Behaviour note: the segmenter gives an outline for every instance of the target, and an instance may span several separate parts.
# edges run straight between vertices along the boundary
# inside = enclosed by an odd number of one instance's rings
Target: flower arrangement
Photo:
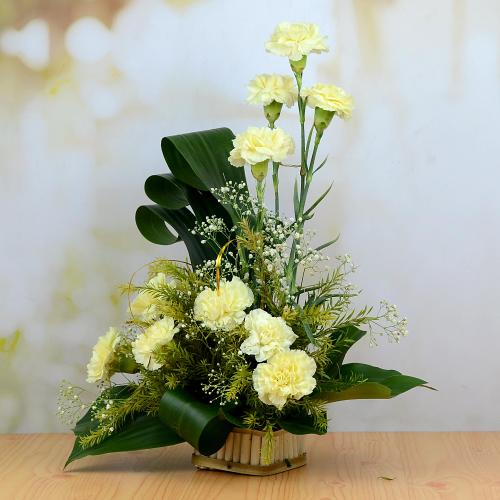
[[[229,129],[218,129],[164,138],[161,147],[171,173],[151,176],[145,183],[145,192],[155,204],[139,207],[135,218],[140,232],[152,242],[167,245],[183,240],[191,259],[182,262],[159,258],[148,266],[148,279],[142,284],[129,283],[122,288],[129,298],[127,321],[98,339],[87,367],[87,382],[100,384],[100,395],[90,403],[84,402],[84,389],[62,384],[59,413],[64,419],[84,412],[74,427],[76,441],[68,462],[90,455],[171,445],[187,440],[201,455],[212,455],[223,446],[232,428],[262,431],[261,463],[269,463],[276,434],[283,431],[296,435],[327,432],[327,403],[357,398],[391,398],[427,382],[398,372],[357,363],[343,363],[350,347],[367,334],[373,345],[378,334],[386,334],[394,341],[407,334],[407,322],[390,303],[382,301],[378,312],[368,306],[358,310],[351,303],[360,294],[348,280],[355,269],[348,254],[337,258],[335,264],[324,269],[327,258],[322,251],[337,240],[313,246],[314,234],[305,227],[331,188],[308,206],[308,193],[316,173],[326,162],[316,162],[320,143],[333,118],[349,119],[354,105],[351,96],[337,86],[321,84],[303,87],[303,76],[310,54],[328,51],[325,38],[316,25],[280,23],[266,45],[267,51],[289,59],[292,76],[262,74],[250,82],[248,102],[262,106],[267,126],[250,128],[234,137]],[[297,104],[300,133],[300,158],[293,196],[294,218],[287,218],[280,213],[280,173],[294,150],[294,140],[276,124],[284,107]],[[274,209],[265,206],[264,196],[270,167],[274,194]],[[248,165],[255,182],[255,197],[249,192],[244,167]],[[307,107],[313,110],[313,120],[306,135]]]

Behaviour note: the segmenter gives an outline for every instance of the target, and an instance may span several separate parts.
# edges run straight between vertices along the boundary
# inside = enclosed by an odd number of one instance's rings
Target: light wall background
[[[95,1],[1,0],[0,17],[0,432],[61,431],[55,415],[58,383],[63,377],[86,388],[84,369],[96,337],[124,318],[125,302],[115,290],[133,271],[157,256],[184,256],[183,247],[159,247],[146,242],[135,229],[134,210],[145,201],[142,184],[148,175],[166,171],[160,148],[161,136],[227,125],[237,132],[252,124],[264,125],[260,110],[245,104],[247,82],[258,72],[287,72],[286,61],[266,53],[262,46],[276,24],[283,20],[317,22],[328,36],[332,51],[324,56],[311,56],[305,83],[332,82],[349,90],[356,99],[356,110],[350,122],[335,121],[328,131],[323,153],[329,155],[329,167],[322,169],[312,194],[319,194],[331,178],[335,180],[334,190],[313,223],[325,241],[342,234],[331,255],[349,252],[360,267],[353,279],[363,290],[366,303],[375,304],[383,297],[395,302],[410,320],[411,334],[398,345],[381,342],[377,349],[361,343],[349,358],[400,370],[427,380],[440,391],[414,390],[394,400],[346,402],[331,408],[332,430],[500,430],[500,194],[500,5],[497,0],[317,0],[310,2],[291,0],[131,0]],[[294,114],[286,111],[280,125],[298,137]],[[283,180],[283,192],[292,192],[292,174]],[[95,19],[81,24],[86,15]]]

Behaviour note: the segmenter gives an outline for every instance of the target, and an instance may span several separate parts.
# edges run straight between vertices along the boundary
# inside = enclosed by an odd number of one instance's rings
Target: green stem
[[[272,175],[274,191],[275,195],[275,213],[277,217],[279,214],[280,207],[279,200],[279,163],[275,162],[273,164],[273,171]]]
[[[277,162],[273,162],[273,171],[272,175],[273,185],[275,197],[275,213],[278,217],[279,213],[279,163]],[[270,129],[274,129],[274,122],[269,121],[269,125]]]
[[[309,153],[310,145],[312,137],[313,132],[315,128],[313,123],[309,132],[307,142],[305,153],[306,160],[307,160]]]
[[[298,210],[296,215],[297,229],[297,233],[302,233],[304,226],[304,221],[302,218],[304,213],[305,205],[310,185],[312,181],[313,171],[319,144],[322,136],[323,135],[317,132],[315,138],[313,151],[310,164],[306,171],[306,175],[304,177],[304,186],[301,192]],[[289,261],[287,267],[287,277],[290,284],[290,294],[295,295],[296,291],[297,264],[295,262],[297,251],[295,237],[293,240]]]
[[[304,188],[305,178],[307,167],[306,159],[305,128],[305,101],[300,95],[301,90],[302,86],[302,74],[299,73],[295,73],[296,83],[297,83],[298,95],[297,103],[298,105],[299,115],[301,134],[301,164],[300,168],[301,182],[301,195]]]
[[[264,214],[264,205],[265,183],[265,178],[261,180],[257,180],[256,187],[256,191],[258,204],[257,225],[257,233],[262,229]]]

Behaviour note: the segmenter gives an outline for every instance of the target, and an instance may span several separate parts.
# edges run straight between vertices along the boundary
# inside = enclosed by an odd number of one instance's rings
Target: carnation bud
[[[314,124],[317,131],[321,136],[324,131],[329,125],[336,111],[331,111],[325,110],[319,107],[315,108]]]
[[[307,61],[307,57],[305,54],[302,58],[296,61],[290,60],[290,64],[292,71],[296,74],[302,75],[303,72],[306,66]]]
[[[274,128],[274,124],[279,117],[282,109],[283,104],[274,100],[269,104],[264,106],[264,112],[265,116],[269,123],[270,128]]]
[[[254,177],[257,181],[261,181],[264,180],[267,175],[268,169],[268,160],[266,160],[255,164],[251,166],[251,170]]]

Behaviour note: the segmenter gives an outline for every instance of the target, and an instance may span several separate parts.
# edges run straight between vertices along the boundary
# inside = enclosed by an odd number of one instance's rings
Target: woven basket
[[[260,431],[234,428],[228,436],[224,446],[216,453],[208,457],[200,454],[196,449],[192,456],[192,464],[201,469],[207,469],[220,470],[243,474],[261,476],[275,474],[306,465],[306,456],[303,436],[294,435],[283,430],[274,432],[274,441],[270,463],[266,464],[262,451],[265,433]]]

